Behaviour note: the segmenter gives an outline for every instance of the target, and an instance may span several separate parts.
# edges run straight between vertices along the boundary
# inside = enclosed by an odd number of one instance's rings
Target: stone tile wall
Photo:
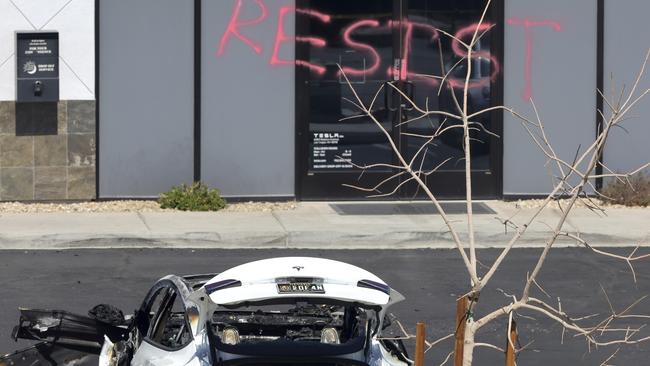
[[[95,198],[96,168],[95,102],[70,100],[58,102],[58,131],[56,135],[16,136],[16,111],[15,102],[4,101],[0,102],[0,201],[65,200],[87,200]]]

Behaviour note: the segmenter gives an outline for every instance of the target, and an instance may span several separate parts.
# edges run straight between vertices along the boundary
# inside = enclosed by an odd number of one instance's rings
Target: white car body
[[[216,276],[207,282],[206,286],[229,279],[236,279],[243,283],[241,287],[229,288],[212,293],[210,297],[215,304],[224,305],[282,297],[287,295],[278,294],[276,283],[277,279],[295,276],[323,279],[323,284],[326,288],[326,294],[304,294],[303,297],[336,299],[342,301],[363,303],[372,305],[387,306],[390,300],[390,294],[367,288],[359,288],[357,285],[359,281],[368,280],[374,281],[388,287],[379,277],[363,269],[346,263],[326,259],[303,257],[282,257],[246,263],[228,270]]]
[[[17,327],[16,338],[42,339],[53,338],[52,344],[68,351],[59,353],[68,360],[78,360],[77,365],[123,366],[186,365],[193,366],[224,365],[300,365],[316,362],[320,365],[355,366],[407,366],[412,364],[406,355],[403,345],[380,338],[387,309],[404,298],[373,273],[352,265],[327,259],[300,257],[286,257],[262,260],[243,264],[216,275],[166,276],[155,283],[145,298],[140,308],[130,319],[114,324],[66,313],[25,310],[21,317],[21,325]],[[0,358],[0,362],[22,360],[26,363],[9,363],[18,366],[25,364],[47,364],[27,350]],[[87,362],[87,356],[68,346],[96,342],[99,361]],[[87,336],[79,338],[79,329],[84,330]]]

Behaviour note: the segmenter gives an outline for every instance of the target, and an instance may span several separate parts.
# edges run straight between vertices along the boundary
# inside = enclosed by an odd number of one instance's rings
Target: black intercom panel
[[[58,32],[16,32],[16,56],[17,54],[16,73],[16,102],[55,102],[59,100],[59,36]]]

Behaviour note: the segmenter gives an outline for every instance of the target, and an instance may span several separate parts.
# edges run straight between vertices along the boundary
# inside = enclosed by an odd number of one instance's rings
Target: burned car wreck
[[[218,274],[182,276],[169,275],[156,282],[134,314],[124,316],[120,310],[107,305],[98,305],[86,317],[60,311],[20,309],[20,324],[14,329],[13,338],[39,341],[36,345],[0,358],[0,366],[45,365],[98,365],[102,366],[143,365],[278,365],[359,366],[403,366],[412,365],[401,342],[380,338],[386,323],[388,307],[404,298],[372,273],[346,263],[318,258],[294,257],[268,259],[244,264]]]

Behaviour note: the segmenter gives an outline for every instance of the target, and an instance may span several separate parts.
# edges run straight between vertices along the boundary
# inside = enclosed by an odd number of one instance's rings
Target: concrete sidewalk
[[[0,214],[0,249],[21,249],[25,250],[44,249],[149,247],[198,248],[288,248],[351,249],[367,248],[388,249],[419,248],[452,248],[453,243],[441,218],[436,215],[340,215],[326,203],[304,203],[298,203],[298,208],[293,211],[192,213],[176,212],[142,213],[70,213]],[[600,217],[587,209],[577,207],[565,227],[566,231],[579,232],[584,239],[597,246],[650,246],[650,209],[630,208],[609,209],[606,217]],[[475,215],[476,241],[480,248],[502,247],[514,233],[511,229],[506,233],[502,224],[497,220],[510,218],[519,225],[533,214],[533,209],[516,209],[512,203],[490,201],[486,203],[498,214]],[[560,211],[548,208],[529,228],[527,233],[520,241],[519,247],[541,247],[548,237],[549,227],[557,222]],[[467,234],[465,215],[451,215],[451,219],[463,237]],[[559,240],[558,245],[565,246],[575,245],[574,241],[564,238]]]

